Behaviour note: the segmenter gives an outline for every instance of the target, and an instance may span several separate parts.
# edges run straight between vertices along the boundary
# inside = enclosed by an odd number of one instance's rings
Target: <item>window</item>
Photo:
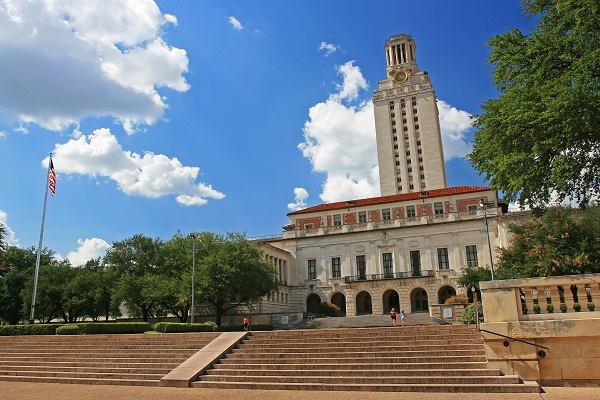
[[[395,157],[398,158],[399,157],[399,153],[395,153]]]
[[[396,166],[400,166],[400,161],[396,161]]]
[[[470,267],[477,267],[478,265],[477,253],[477,249],[476,245],[468,245],[467,247],[466,245],[466,250],[467,266]]]
[[[409,189],[414,189],[414,185],[412,184],[410,184],[409,187]]]
[[[316,259],[309,259],[311,260],[307,260],[308,264],[308,278],[311,279],[316,279]]]
[[[366,256],[364,255],[358,255],[360,256],[356,256],[356,262],[358,278],[361,279],[366,279]]]
[[[406,111],[402,111],[402,116],[406,116]]]
[[[397,142],[398,141],[398,137],[396,136],[394,136],[393,139],[394,142]]]
[[[340,226],[341,224],[341,215],[339,214],[337,214],[333,216],[333,225],[336,226]]]
[[[358,213],[358,222],[361,223],[365,223],[367,222],[367,218],[366,211],[363,211]]]
[[[418,148],[420,149],[417,150],[418,154],[422,154],[422,149]]]
[[[415,130],[418,130],[420,128],[419,124],[415,124]]]
[[[407,206],[407,217],[411,218],[416,216],[416,211],[415,206]]]
[[[407,162],[407,164],[411,164],[412,160],[411,162],[411,159],[408,159]]]
[[[424,166],[419,166],[419,170],[422,171],[424,171]]]
[[[442,270],[449,269],[449,265],[448,250],[447,248],[439,248],[437,249],[438,261],[438,269]]]
[[[396,125],[396,121],[394,120],[390,121],[392,122],[392,126],[395,126]]]
[[[409,173],[412,173],[412,167],[409,167],[408,170]]]
[[[391,220],[391,213],[389,208],[387,209],[383,209],[382,212],[382,219],[385,220]]]
[[[395,113],[393,111],[390,115],[392,118],[395,117]]]
[[[407,123],[407,119],[404,118],[402,121],[405,125]]]
[[[398,183],[402,182],[401,178],[399,178],[401,177],[397,178],[397,181]]]
[[[403,129],[403,131],[408,131],[408,127],[404,126]]]
[[[392,131],[393,135],[394,134],[397,132],[396,128],[393,128]]]
[[[420,179],[425,179],[425,175],[424,174],[420,174]]]
[[[438,215],[439,214],[443,214],[444,212],[443,207],[443,203],[441,202],[438,202],[434,203],[434,214]]]
[[[417,102],[416,101],[412,101],[412,106],[417,106]]]
[[[339,257],[335,257],[331,259],[332,277],[337,278],[341,277],[341,264],[340,259]]]
[[[423,162],[423,158],[421,157],[419,157],[418,160],[419,162]]]
[[[306,224],[305,226],[305,230],[309,232],[311,232],[313,228],[313,224]]]
[[[421,276],[421,268],[420,251],[418,250],[413,250],[415,251],[410,251],[410,262],[413,276]]]
[[[413,118],[415,122],[419,120],[418,117],[419,116],[416,116]]]
[[[468,206],[467,207],[468,213],[472,215],[476,214],[477,210],[477,205],[470,205]]]
[[[387,278],[392,278],[393,276],[393,260],[392,253],[383,253],[382,255],[383,259],[383,263],[384,277]]]
[[[410,150],[407,150],[406,152],[406,156],[410,156],[411,152],[410,154]]]
[[[398,144],[395,144],[394,147],[394,149],[398,149],[399,148]],[[394,138],[396,142],[397,139],[398,138]]]
[[[398,186],[398,191],[402,191],[402,186]]]
[[[421,146],[421,142],[419,139],[417,142],[417,146]]]

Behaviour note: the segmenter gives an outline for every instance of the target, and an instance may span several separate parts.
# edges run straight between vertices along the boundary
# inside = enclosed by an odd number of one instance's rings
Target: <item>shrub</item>
[[[580,303],[576,302],[573,304],[573,308],[576,312],[580,312],[581,308],[581,307]]]
[[[79,334],[125,334],[142,333],[151,330],[149,322],[125,322],[99,323],[93,322],[95,323],[83,323],[77,324],[79,329]]]
[[[588,310],[590,311],[594,311],[595,309],[595,304],[592,302],[588,302],[587,305]]]
[[[340,310],[341,312],[340,307],[330,302],[323,302],[325,303],[320,303],[316,308],[316,313],[321,313],[327,316],[333,317],[341,315]]]
[[[67,324],[69,325],[64,325],[57,328],[56,330],[56,334],[59,335],[78,335],[79,333],[79,326],[76,324]]]
[[[189,324],[185,323],[160,322],[155,325],[155,331],[165,333],[195,332],[212,332],[217,330],[217,325],[213,322],[209,322]]]
[[[458,294],[448,298],[444,303],[445,304],[461,304],[468,303],[468,299],[467,295],[463,294]]]
[[[0,336],[30,335],[53,335],[57,332],[55,331],[62,325],[58,324],[30,324],[26,325],[12,325],[0,326]]]
[[[541,310],[541,306],[537,303],[534,303],[533,308],[534,313],[536,314],[540,314]]]
[[[567,311],[567,307],[566,303],[562,302],[561,302],[559,307],[561,312],[562,313],[566,313]]]
[[[549,302],[546,306],[547,312],[549,313],[553,313],[554,309],[554,306],[550,303]]]
[[[464,308],[461,318],[461,322],[464,324],[474,324],[476,323],[475,316],[475,304],[471,304],[468,306]],[[481,303],[477,303],[478,311],[479,322],[483,322],[483,308]]]

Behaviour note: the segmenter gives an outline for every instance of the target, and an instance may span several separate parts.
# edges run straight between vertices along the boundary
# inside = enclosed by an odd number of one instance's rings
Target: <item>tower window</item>
[[[382,209],[382,219],[385,220],[391,220],[391,213],[389,208],[387,209]]]
[[[412,189],[410,190],[414,189],[414,185],[412,184],[410,184],[409,187],[409,189]]]
[[[398,133],[397,132],[396,128],[392,128],[392,134]]]
[[[421,141],[419,139],[417,142],[417,146],[420,146],[421,145]]]
[[[407,123],[407,119],[404,118],[402,121],[405,125]]]
[[[396,161],[396,166],[400,166],[400,161]]]
[[[394,147],[394,149],[398,149],[399,146],[397,145],[399,144],[395,144]],[[397,139],[398,138],[393,139],[396,141]]]
[[[412,171],[412,167],[409,167],[408,170],[409,173],[413,172]]]
[[[420,174],[420,179],[425,179],[425,174]]]
[[[402,191],[402,186],[398,186],[398,191]]]
[[[423,158],[421,157],[419,157],[418,160],[419,162],[423,162]]]
[[[392,112],[390,115],[392,118],[395,117],[395,113]]]
[[[415,115],[414,120],[414,121],[418,121],[419,120],[417,115],[416,117]]]
[[[392,103],[389,108],[391,109],[389,110],[394,110],[394,106]]]
[[[398,141],[398,137],[396,136],[394,136],[393,139],[394,142],[397,142]]]
[[[419,170],[422,171],[424,171],[424,166],[419,166]]]
[[[411,218],[416,216],[416,213],[415,206],[407,206],[407,217]]]
[[[391,123],[394,127],[396,125],[396,121],[394,120],[392,120]]]
[[[410,150],[408,151],[406,151],[406,155],[409,156],[410,156]]]
[[[403,129],[403,131],[406,131],[404,132],[408,131],[408,127],[404,126]]]
[[[418,130],[419,128],[419,124],[415,124],[415,130]]]
[[[408,159],[407,162],[407,164],[411,164],[411,159]]]
[[[422,149],[418,149],[417,152],[418,150],[418,154],[422,154]]]
[[[340,226],[341,224],[341,215],[339,214],[337,214],[333,216],[333,225],[336,226]]]
[[[399,183],[403,180],[400,178],[401,177],[397,178],[397,182]]]

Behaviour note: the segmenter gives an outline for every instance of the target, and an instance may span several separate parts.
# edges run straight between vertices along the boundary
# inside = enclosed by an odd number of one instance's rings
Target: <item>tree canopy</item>
[[[596,0],[524,0],[522,4],[525,14],[538,22],[528,35],[515,28],[504,34],[492,37],[488,44],[492,47],[488,62],[493,65],[493,82],[501,93],[498,98],[489,100],[482,105],[482,113],[475,120],[476,131],[472,151],[468,158],[477,171],[485,176],[493,188],[502,191],[507,201],[519,201],[522,205],[537,206],[546,204],[551,200],[575,200],[584,205],[591,197],[600,195],[600,38],[600,3]]]
[[[553,207],[546,210],[538,217],[533,218],[519,224],[510,224],[510,229],[513,236],[510,247],[500,250],[497,274],[500,279],[515,278],[543,277],[600,272],[600,206],[595,205],[581,210],[561,207]]]

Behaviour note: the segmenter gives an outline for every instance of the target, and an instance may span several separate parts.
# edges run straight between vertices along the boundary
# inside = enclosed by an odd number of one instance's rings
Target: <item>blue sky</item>
[[[384,44],[390,36],[406,32],[416,40],[418,68],[428,71],[438,97],[449,186],[485,184],[464,159],[472,139],[469,115],[479,113],[482,102],[497,95],[486,62],[489,48],[484,45],[492,36],[516,27],[526,32],[531,23],[520,11],[520,1],[432,1],[412,2],[384,1],[244,1],[162,0],[157,1],[77,0],[0,0],[0,203],[0,220],[8,229],[8,244],[24,247],[38,246],[48,155],[52,151],[57,175],[56,196],[48,199],[44,245],[76,265],[103,254],[109,244],[139,234],[167,239],[178,231],[246,232],[249,237],[279,234],[291,210],[324,202],[379,195],[371,98],[378,81],[385,78]]]

